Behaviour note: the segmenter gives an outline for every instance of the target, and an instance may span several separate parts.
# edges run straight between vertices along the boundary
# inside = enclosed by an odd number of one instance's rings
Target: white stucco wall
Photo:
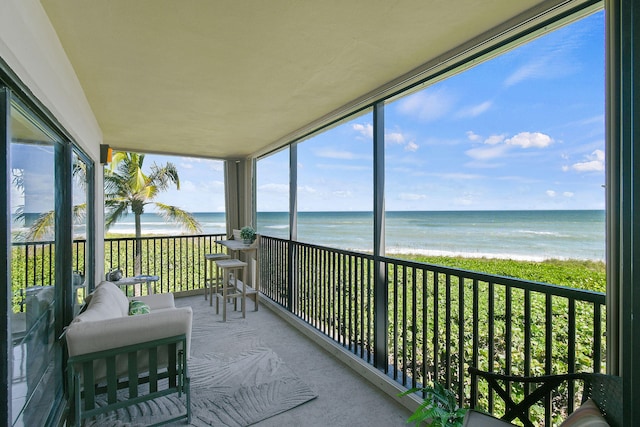
[[[102,140],[102,133],[74,71],[39,0],[0,0],[0,56],[40,102],[44,104],[80,147],[96,161],[96,227],[95,234],[97,239],[96,256],[96,281],[103,276],[104,246],[103,241],[103,185],[102,168],[99,164],[99,145]]]

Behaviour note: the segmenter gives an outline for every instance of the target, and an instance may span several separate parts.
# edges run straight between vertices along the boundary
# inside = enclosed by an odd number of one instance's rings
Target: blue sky
[[[604,12],[599,12],[468,70],[387,104],[385,111],[386,205],[387,210],[604,209]],[[367,211],[372,209],[372,113],[368,112],[298,144],[298,207],[300,211]],[[164,193],[158,200],[195,212],[224,211],[222,162],[148,155],[147,162],[174,162],[180,171],[182,190]],[[286,211],[288,207],[288,150],[258,162],[258,211]]]

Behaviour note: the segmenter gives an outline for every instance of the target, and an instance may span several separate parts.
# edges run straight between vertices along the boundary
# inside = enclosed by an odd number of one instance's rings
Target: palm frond
[[[11,172],[12,176],[12,183],[16,188],[16,189],[22,193],[24,193],[24,170],[22,169],[16,168],[12,168]]]
[[[160,190],[163,191],[167,189],[171,183],[176,184],[176,187],[179,191],[180,187],[179,177],[177,169],[173,163],[169,162],[161,167],[154,163],[151,168],[151,172],[149,176],[149,181]]]
[[[47,234],[52,233],[54,228],[55,220],[55,211],[51,210],[52,211],[46,212],[41,214],[30,228],[26,236],[27,240],[32,241],[42,240],[47,237]]]
[[[81,203],[83,204],[78,204],[73,206],[73,220],[74,224],[79,224],[83,223],[86,218],[87,208],[87,204],[85,203]]]
[[[84,190],[86,190],[87,182],[87,174],[86,170],[87,166],[86,163],[77,157],[74,156],[74,159],[72,167],[72,175],[77,184]]]
[[[192,214],[177,207],[157,202],[153,204],[159,209],[159,214],[166,220],[177,222],[188,230],[194,233],[201,233],[202,231],[200,223],[194,218]]]
[[[121,218],[127,215],[128,211],[128,204],[120,202],[112,201],[106,201],[105,204],[106,209],[105,218],[105,231],[109,230],[111,226]]]

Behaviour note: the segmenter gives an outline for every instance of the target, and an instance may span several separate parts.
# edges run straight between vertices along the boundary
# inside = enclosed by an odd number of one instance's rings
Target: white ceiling
[[[263,0],[41,0],[74,68],[104,135],[104,141],[116,149],[220,158],[243,157],[264,150],[320,118],[342,107],[541,3],[551,3],[538,0]]]

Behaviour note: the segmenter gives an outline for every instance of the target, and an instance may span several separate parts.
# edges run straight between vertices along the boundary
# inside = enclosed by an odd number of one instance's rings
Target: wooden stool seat
[[[236,259],[225,259],[216,262],[218,268],[222,271],[223,279],[222,286],[217,288],[216,297],[216,315],[219,311],[218,299],[221,297],[223,306],[223,321],[226,321],[226,308],[228,299],[234,298],[234,309],[237,309],[237,299],[241,298],[242,315],[244,319],[246,316],[246,294],[247,286],[244,286],[244,273],[247,263]],[[231,275],[233,275],[233,284],[230,280]],[[240,275],[242,284],[238,282]]]
[[[210,306],[212,306],[212,298],[214,290],[214,287],[216,292],[218,287],[221,283],[221,272],[219,268],[215,266],[216,262],[221,260],[230,259],[230,255],[223,253],[213,253],[209,254],[204,255],[206,265],[205,266],[205,301],[207,298],[208,293],[210,297]],[[212,276],[215,270],[215,278]]]

